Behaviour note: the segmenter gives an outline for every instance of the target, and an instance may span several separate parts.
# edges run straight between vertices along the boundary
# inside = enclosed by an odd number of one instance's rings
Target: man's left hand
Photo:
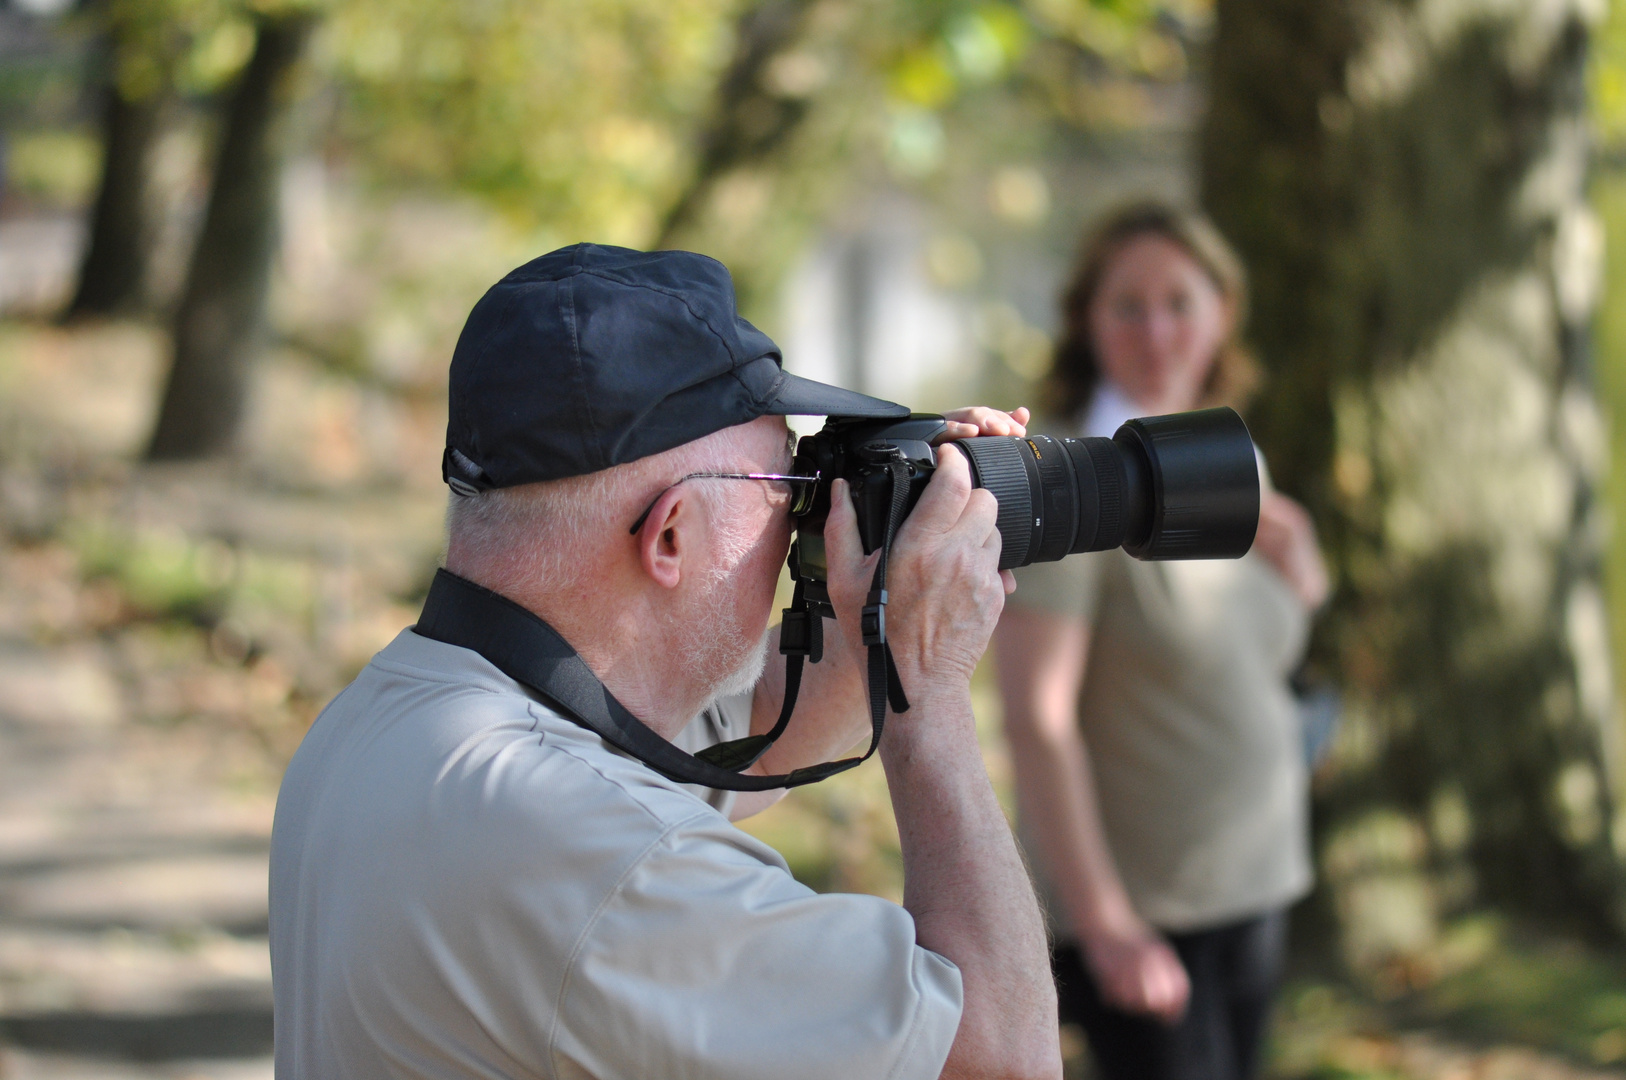
[[[946,429],[934,442],[940,443],[960,439],[984,436],[1025,436],[1030,413],[1026,407],[1020,407],[1008,413],[986,407],[976,406],[956,409],[945,413]]]

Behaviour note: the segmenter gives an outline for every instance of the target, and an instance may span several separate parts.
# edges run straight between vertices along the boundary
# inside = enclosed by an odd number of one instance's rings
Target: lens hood
[[[1161,560],[1239,558],[1251,548],[1257,530],[1260,501],[1260,485],[1257,456],[1247,426],[1234,410],[1225,407],[1129,420],[1118,429],[1112,440],[1121,450],[1128,481],[1124,497],[1125,550],[1135,558]]]

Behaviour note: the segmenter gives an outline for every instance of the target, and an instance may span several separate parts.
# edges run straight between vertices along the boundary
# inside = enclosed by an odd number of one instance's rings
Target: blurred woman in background
[[[1307,836],[1306,775],[1297,710],[1287,682],[1305,649],[1310,613],[1326,598],[1327,580],[1308,515],[1265,480],[1255,548],[1241,561],[1142,564],[1118,549],[1021,569],[994,642],[1018,794],[1020,828],[1057,939],[1053,957],[1064,1022],[1080,1023],[1108,1080],[1241,1080],[1252,1076],[1283,957],[1286,908],[1312,885]],[[1257,380],[1255,366],[1239,342],[1246,304],[1244,271],[1222,238],[1202,218],[1145,203],[1111,215],[1087,241],[1062,302],[1064,327],[1044,410],[1054,434],[1110,436],[1125,419],[1221,404],[1240,406]]]

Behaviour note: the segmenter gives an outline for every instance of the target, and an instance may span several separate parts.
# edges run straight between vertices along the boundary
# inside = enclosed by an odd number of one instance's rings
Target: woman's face
[[[1230,306],[1212,279],[1184,247],[1162,235],[1148,234],[1130,240],[1111,256],[1087,315],[1100,373],[1150,414],[1180,411],[1194,407],[1221,345],[1229,334],[1232,318]]]

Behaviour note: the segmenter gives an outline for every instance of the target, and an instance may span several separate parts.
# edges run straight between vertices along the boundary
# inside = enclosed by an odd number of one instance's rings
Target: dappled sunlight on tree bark
[[[1256,279],[1255,334],[1271,378],[1254,427],[1285,488],[1315,508],[1336,564],[1340,589],[1319,633],[1318,659],[1343,678],[1347,711],[1343,748],[1320,786],[1324,867],[1349,958],[1370,967],[1429,947],[1439,918],[1486,903],[1617,939],[1626,921],[1609,774],[1617,740],[1599,571],[1605,538],[1596,491],[1606,453],[1593,391],[1587,335],[1602,254],[1598,224],[1587,205],[1583,57],[1593,4],[1298,4],[1272,0],[1220,0],[1212,104],[1203,150],[1205,203],[1242,248]]]

